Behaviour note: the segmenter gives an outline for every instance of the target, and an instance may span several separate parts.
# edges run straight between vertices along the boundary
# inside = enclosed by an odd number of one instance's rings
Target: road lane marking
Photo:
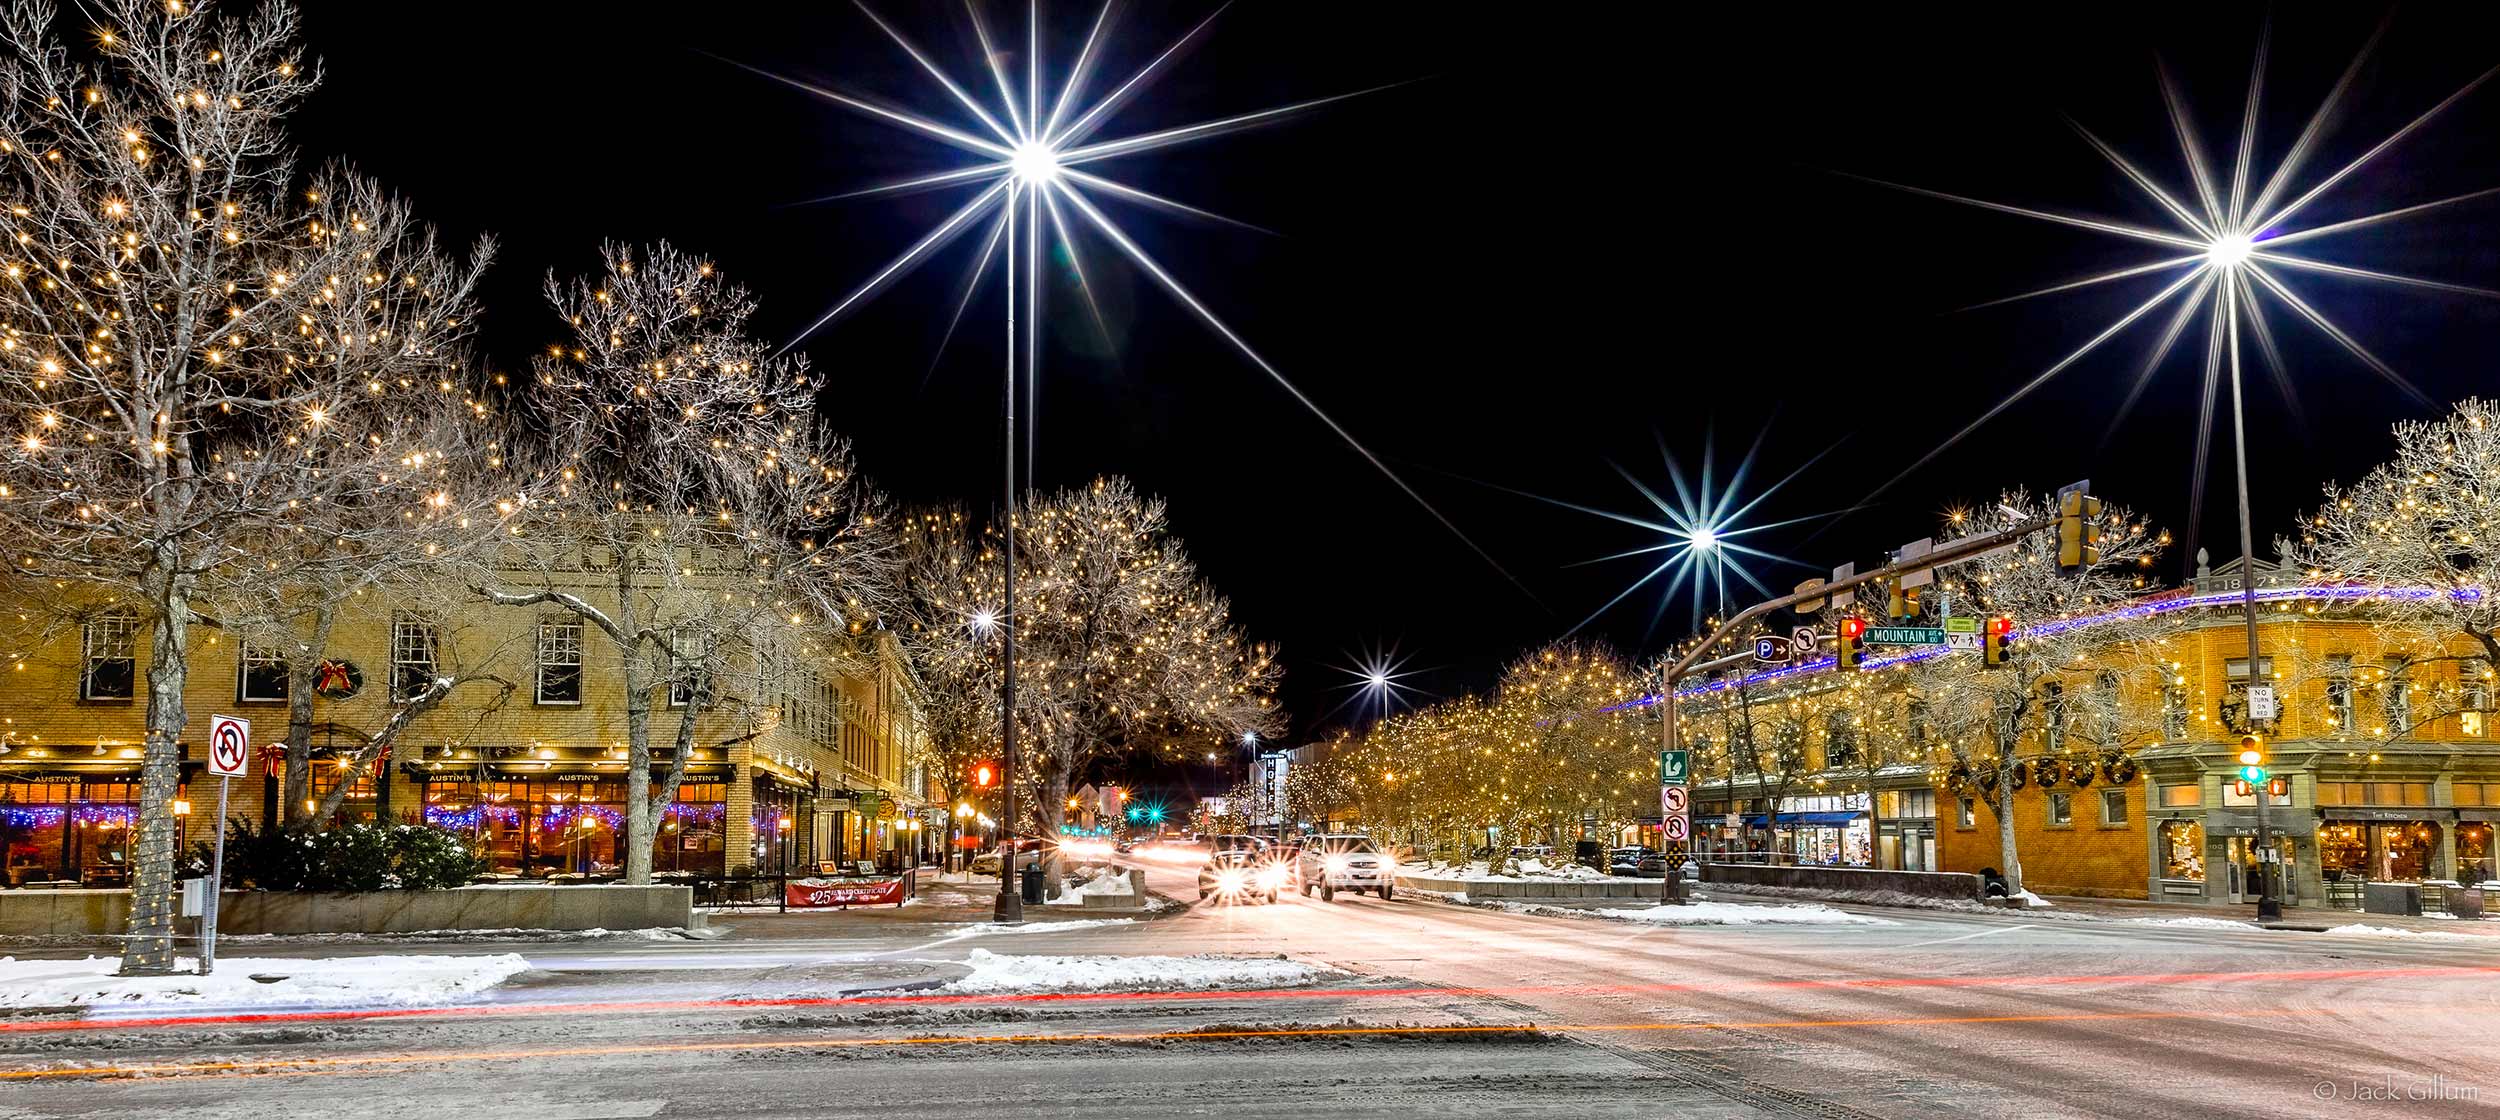
[[[1954,943],[1973,939],[2035,928],[2035,926],[2026,924],[1990,929],[1962,935],[1892,947],[1897,950]]]
[[[1354,1026],[1181,1031],[968,1035],[918,1035],[847,1039],[774,1039],[681,1043],[653,1043],[107,1066],[78,1065],[0,1070],[0,1081],[198,1077],[202,1076],[306,1076],[412,1065],[747,1051],[834,1050],[902,1046],[1176,1042],[1218,1040],[1515,1034],[1623,1034],[1733,1030],[1812,1030],[1834,1028],[1917,1027],[2247,1018],[2350,1014],[2346,1005],[2296,1008],[2055,1013],[1979,1016],[1919,1016],[1678,1023],[1538,1024],[1532,1022],[1430,1026]],[[2486,1009],[2486,1004],[2380,1008],[2401,1014]]]

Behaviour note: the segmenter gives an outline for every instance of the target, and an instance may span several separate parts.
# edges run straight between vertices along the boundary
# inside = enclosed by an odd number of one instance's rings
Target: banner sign
[[[905,882],[900,878],[882,880],[809,878],[789,881],[785,886],[787,907],[796,908],[818,908],[902,903],[905,899]]]

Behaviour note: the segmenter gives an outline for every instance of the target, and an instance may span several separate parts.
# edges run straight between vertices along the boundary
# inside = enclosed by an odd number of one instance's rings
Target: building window
[[[2053,827],[2072,827],[2072,796],[2069,792],[2053,792],[2047,794],[2046,802],[2047,824]]]
[[[545,619],[538,624],[536,658],[536,702],[542,704],[579,704],[582,692],[582,655],[583,623],[576,619]]]
[[[2190,820],[2173,820],[2162,823],[2159,833],[2159,845],[2162,879],[2201,881],[2205,878],[2203,858],[2203,831],[2201,822]]]
[[[702,634],[683,630],[672,633],[670,646],[669,706],[682,707],[699,700],[704,704],[709,704],[708,643]]]
[[[2492,668],[2487,660],[2471,659],[2460,663],[2460,688],[2459,692],[2460,730],[2464,735],[2478,737],[2485,735],[2487,715],[2491,707],[2492,689]]]
[[[2410,729],[2412,717],[2410,699],[2410,687],[2404,672],[2408,664],[2407,658],[2396,657],[2385,660],[2385,676],[2381,683],[2382,691],[2381,703],[2386,733],[2391,736],[2400,736]]]
[[[2453,782],[2452,787],[2452,804],[2459,806],[2500,806],[2500,783]]]
[[[2195,783],[2161,786],[2161,802],[2164,807],[2173,808],[2193,808],[2201,805],[2201,787]]]
[[[283,652],[278,649],[245,642],[241,648],[238,678],[238,700],[246,702],[284,702],[288,697],[288,664]]]
[[[2096,677],[2093,699],[2093,715],[2095,722],[2095,739],[2097,744],[2105,748],[2119,746],[2120,730],[2120,682],[2117,673],[2104,671]]]
[[[431,686],[437,675],[438,659],[438,636],[435,626],[421,618],[402,612],[394,615],[392,621],[390,694],[393,700],[403,702],[414,698]]]
[[[112,614],[93,619],[83,626],[83,663],[80,695],[87,700],[131,700],[135,690],[135,651],[138,622],[134,615]]]
[[[2126,792],[2122,789],[2103,789],[2100,794],[2101,809],[2100,814],[2101,823],[2105,826],[2122,826],[2128,823],[2129,815]]]
[[[2355,730],[2354,682],[2351,656],[2345,655],[2332,655],[2327,660],[2327,717],[2330,730],[2348,735]]]
[[[2253,730],[2270,730],[2277,721],[2267,721],[2266,727],[2256,727],[2246,717],[2249,680],[2249,663],[2247,658],[2232,658],[2225,661],[2227,682],[2225,695],[2221,702],[2221,714],[2226,727],[2235,732],[2247,732]],[[2272,682],[2275,678],[2275,668],[2271,656],[2258,658],[2257,673],[2265,681]]]
[[[2162,690],[2162,705],[2163,737],[2169,741],[2179,741],[2187,738],[2189,715],[2187,701],[2187,690],[2183,684],[2176,683],[2175,676],[2173,682],[2165,685]]]
[[[1855,766],[1859,760],[1855,732],[1850,713],[1836,710],[1826,714],[1826,767]]]
[[[1957,827],[1961,829],[1970,829],[1975,828],[1975,803],[1973,798],[1965,796],[1957,799]]]

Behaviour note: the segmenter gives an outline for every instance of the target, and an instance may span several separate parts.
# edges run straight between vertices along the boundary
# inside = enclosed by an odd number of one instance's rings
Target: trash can
[[[1037,863],[1024,866],[1021,870],[1020,894],[1024,903],[1030,905],[1037,905],[1045,903],[1044,888],[1044,869]]]

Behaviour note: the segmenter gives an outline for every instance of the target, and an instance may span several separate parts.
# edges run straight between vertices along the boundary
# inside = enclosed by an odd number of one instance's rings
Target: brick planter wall
[[[679,928],[696,925],[689,886],[553,885],[463,887],[451,890],[334,893],[227,891],[221,897],[219,929],[227,934],[398,933],[441,930],[540,929],[553,930]],[[118,890],[0,890],[0,936],[110,935],[126,932],[129,892]],[[178,929],[187,936],[194,919],[180,919]]]

